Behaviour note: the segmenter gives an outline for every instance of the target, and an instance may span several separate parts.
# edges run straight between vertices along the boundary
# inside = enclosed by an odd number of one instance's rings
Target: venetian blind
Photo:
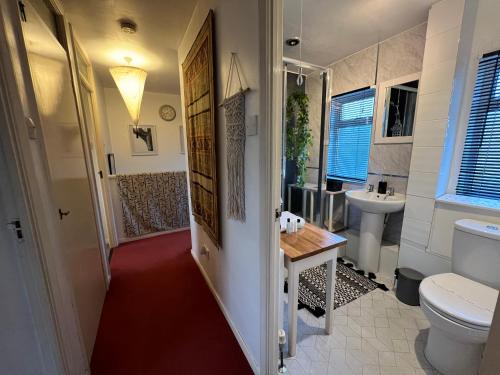
[[[331,102],[329,142],[328,150],[327,171],[327,177],[338,179],[345,181],[360,182],[365,182],[367,177],[373,118],[375,89],[366,88],[360,90],[332,97]]]
[[[500,50],[483,56],[480,60],[476,79],[463,154],[456,191],[456,195],[461,195],[494,199],[500,199]]]

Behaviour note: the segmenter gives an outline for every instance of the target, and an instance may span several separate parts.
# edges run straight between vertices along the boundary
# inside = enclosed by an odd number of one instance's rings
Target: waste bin
[[[400,268],[397,273],[397,277],[396,296],[400,301],[408,305],[415,306],[420,306],[419,297],[419,286],[421,282],[424,278],[423,274],[413,269],[407,268]]]

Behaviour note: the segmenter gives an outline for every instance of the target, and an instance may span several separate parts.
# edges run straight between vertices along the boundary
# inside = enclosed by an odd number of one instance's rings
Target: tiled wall
[[[451,267],[454,225],[455,220],[466,218],[500,224],[498,212],[479,207],[474,208],[461,206],[451,202],[436,201],[436,197],[454,193],[453,176],[458,167],[458,163],[461,153],[461,143],[467,124],[478,59],[482,54],[500,49],[500,25],[497,20],[500,15],[500,3],[496,0],[443,0],[432,7],[430,12],[422,78],[422,90],[420,94],[414,143],[400,252],[399,265],[415,268],[427,275],[449,271]]]
[[[444,0],[433,5],[429,13],[421,79],[418,97],[418,104],[414,134],[413,148],[407,192],[407,199],[401,237],[400,264],[407,262],[414,266],[413,261],[407,257],[410,253],[427,251],[434,214],[436,191],[448,120],[451,99],[463,16],[464,0]],[[431,274],[433,269],[446,268],[448,261],[440,257],[433,257],[426,260],[427,265],[423,266]]]
[[[379,49],[378,70],[377,82],[383,82],[421,71],[425,42],[426,24],[421,24],[380,43]],[[377,44],[367,48],[330,65],[331,72],[330,79],[330,95],[337,95],[375,84],[375,75],[377,68]],[[412,148],[412,144],[371,144],[368,183],[376,186],[380,178],[378,174],[400,175],[405,177],[388,177],[389,186],[393,186],[397,192],[405,194],[406,190]],[[310,96],[311,100],[310,109],[310,123],[315,139],[314,145],[311,149],[311,166],[318,167],[320,118],[321,100],[320,81],[319,77],[308,76],[306,91]],[[392,214],[384,235],[384,239],[394,242],[399,243],[403,217],[403,213]],[[349,228],[359,230],[361,211],[351,207],[350,213]],[[310,169],[311,182],[317,182],[317,169]],[[364,186],[357,184],[345,184],[346,188],[358,189]],[[340,210],[336,209],[336,214],[340,217]],[[326,158],[326,145],[325,147],[325,162]]]

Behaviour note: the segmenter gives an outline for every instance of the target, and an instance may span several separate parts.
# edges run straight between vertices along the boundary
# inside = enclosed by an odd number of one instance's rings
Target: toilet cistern
[[[404,208],[405,202],[405,195],[394,193],[392,189],[389,194],[380,194],[373,191],[357,190],[346,191],[346,197],[350,203],[362,211],[360,235],[360,240],[358,256],[358,267],[366,272],[378,272],[379,266],[380,250],[385,218],[386,214],[400,211]]]

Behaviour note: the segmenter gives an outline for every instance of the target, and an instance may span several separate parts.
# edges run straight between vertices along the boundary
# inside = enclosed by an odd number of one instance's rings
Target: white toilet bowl
[[[487,340],[490,327],[498,295],[497,290],[454,273],[433,275],[423,280],[420,286],[420,303],[423,311],[431,325],[425,351],[426,358],[437,370],[446,375],[477,375],[484,346]]]

